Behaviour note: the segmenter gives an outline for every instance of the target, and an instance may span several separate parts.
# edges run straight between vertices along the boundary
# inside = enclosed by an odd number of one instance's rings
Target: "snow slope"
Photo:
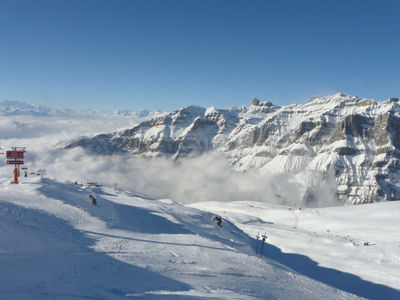
[[[298,262],[299,266],[285,266],[286,255],[278,249],[272,254],[272,244],[266,247],[263,261],[255,257],[254,249],[255,241],[231,222],[224,220],[222,229],[213,222],[214,214],[178,204],[170,200],[153,200],[134,194],[103,187],[92,187],[58,182],[48,179],[30,179],[17,185],[10,184],[6,177],[0,180],[0,299],[222,299],[356,299],[360,296],[375,290],[388,299],[399,296],[399,292],[393,289],[362,280],[356,276],[317,266],[315,262],[302,255],[291,256],[290,262]],[[326,278],[317,278],[322,271],[335,276],[339,284],[326,283]],[[88,196],[93,194],[97,199],[98,205],[93,207]]]
[[[267,255],[283,263],[281,255],[277,256],[277,246],[286,256],[285,260],[289,260],[294,254],[302,254],[317,262],[319,266],[312,266],[305,272],[312,278],[319,276],[319,280],[337,287],[345,285],[340,279],[344,272],[356,275],[361,279],[348,281],[347,291],[354,291],[362,286],[363,292],[357,294],[368,298],[381,299],[400,299],[400,218],[400,201],[350,206],[344,206],[315,209],[309,208],[295,208],[265,203],[249,202],[232,202],[228,203],[214,202],[195,203],[190,206],[214,213],[219,214],[237,226],[252,237],[266,232],[271,246],[266,249]],[[361,280],[372,282],[390,287],[399,290],[388,296],[384,297],[381,293],[383,287],[365,285]],[[303,269],[297,259],[291,262],[287,261],[287,265],[295,270]]]

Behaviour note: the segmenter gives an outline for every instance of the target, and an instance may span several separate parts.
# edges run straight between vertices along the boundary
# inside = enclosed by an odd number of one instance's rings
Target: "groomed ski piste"
[[[0,299],[363,299],[400,299],[399,281],[400,275],[400,237],[398,233],[400,222],[400,202],[383,203],[355,206],[318,209],[302,209],[255,202],[238,202],[224,203],[210,202],[182,205],[168,199],[149,199],[144,196],[108,187],[89,186],[43,178],[29,178],[19,184],[10,184],[10,178],[2,177],[0,184]],[[257,232],[268,235],[262,258],[256,257]],[[221,228],[213,220],[218,214],[223,218]],[[96,198],[97,206],[91,204],[90,194]]]

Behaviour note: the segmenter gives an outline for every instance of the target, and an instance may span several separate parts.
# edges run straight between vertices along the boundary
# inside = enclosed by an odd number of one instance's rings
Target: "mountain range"
[[[322,178],[328,182],[332,176],[336,197],[344,204],[355,204],[400,199],[400,118],[400,99],[393,98],[380,102],[339,93],[328,97],[313,97],[306,103],[301,105],[277,106],[270,102],[253,99],[251,104],[230,109],[204,108],[197,106],[191,106],[166,114],[161,114],[143,122],[132,128],[116,132],[103,134],[73,142],[66,148],[82,147],[91,152],[99,154],[134,154],[149,158],[162,156],[176,160],[186,157],[193,157],[212,151],[222,152],[237,170],[245,172],[256,168],[262,173],[276,174],[284,173],[303,178],[309,177]],[[311,204],[315,198],[312,181],[308,182],[303,191],[305,202]]]

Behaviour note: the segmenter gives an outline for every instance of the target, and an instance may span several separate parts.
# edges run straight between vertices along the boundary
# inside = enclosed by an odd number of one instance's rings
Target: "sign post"
[[[6,151],[7,164],[14,164],[15,168],[14,169],[14,183],[18,185],[19,169],[20,165],[24,164],[23,158],[24,160],[25,147],[12,147],[12,151]]]
[[[16,167],[14,169],[14,184],[18,184],[18,171]]]

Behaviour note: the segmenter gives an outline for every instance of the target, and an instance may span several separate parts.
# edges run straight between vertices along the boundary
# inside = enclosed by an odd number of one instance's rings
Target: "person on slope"
[[[222,227],[222,218],[219,216],[217,216],[213,219],[214,223],[215,221],[219,227]]]
[[[97,201],[95,197],[91,195],[89,195],[89,196],[92,201],[92,205],[96,206],[97,205]]]

